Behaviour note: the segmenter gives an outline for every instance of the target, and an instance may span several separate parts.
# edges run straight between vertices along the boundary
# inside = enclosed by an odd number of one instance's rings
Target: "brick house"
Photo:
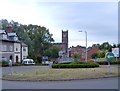
[[[91,48],[88,50],[88,56],[87,54],[88,58],[91,58],[92,54],[98,52],[99,50],[99,48],[95,47]]]
[[[77,52],[78,53],[80,54],[80,58],[84,60],[86,55],[85,51],[86,51],[86,48],[78,45],[79,46],[73,47],[75,46],[70,47],[69,55],[71,58],[73,54]],[[99,51],[99,48],[95,47],[90,47],[87,49],[87,51],[88,49],[87,54],[88,59],[91,58],[91,55],[96,52]]]

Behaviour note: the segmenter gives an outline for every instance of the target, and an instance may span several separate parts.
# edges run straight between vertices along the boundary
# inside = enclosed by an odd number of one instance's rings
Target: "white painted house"
[[[16,33],[14,32],[12,32],[12,27],[10,26],[9,25],[6,31],[4,30],[0,30],[0,53],[1,57],[0,55],[0,61],[3,60],[7,60],[11,59],[13,63],[17,63],[20,62],[25,58],[27,58],[28,54],[28,46],[19,40],[18,41],[18,37]]]

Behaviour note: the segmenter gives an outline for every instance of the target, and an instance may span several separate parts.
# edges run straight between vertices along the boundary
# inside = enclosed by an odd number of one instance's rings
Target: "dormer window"
[[[14,37],[14,41],[17,41],[18,39],[18,37]]]

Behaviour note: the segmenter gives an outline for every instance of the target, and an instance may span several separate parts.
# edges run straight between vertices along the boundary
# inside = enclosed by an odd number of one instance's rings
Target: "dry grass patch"
[[[100,67],[98,68],[84,68],[68,69],[37,69],[27,72],[14,73],[12,76],[8,75],[3,75],[3,78],[9,79],[13,80],[12,79],[16,80],[14,79],[19,80],[54,80],[69,79],[78,79],[93,78],[103,77],[110,76],[117,76],[118,74],[118,68],[115,67],[111,68],[110,73],[111,71],[110,75],[108,72],[108,68],[104,67]]]

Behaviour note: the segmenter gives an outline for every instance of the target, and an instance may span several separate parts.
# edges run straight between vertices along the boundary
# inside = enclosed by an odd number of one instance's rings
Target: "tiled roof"
[[[12,37],[16,36],[18,35],[16,33],[8,33],[9,38],[10,36],[14,36]]]

